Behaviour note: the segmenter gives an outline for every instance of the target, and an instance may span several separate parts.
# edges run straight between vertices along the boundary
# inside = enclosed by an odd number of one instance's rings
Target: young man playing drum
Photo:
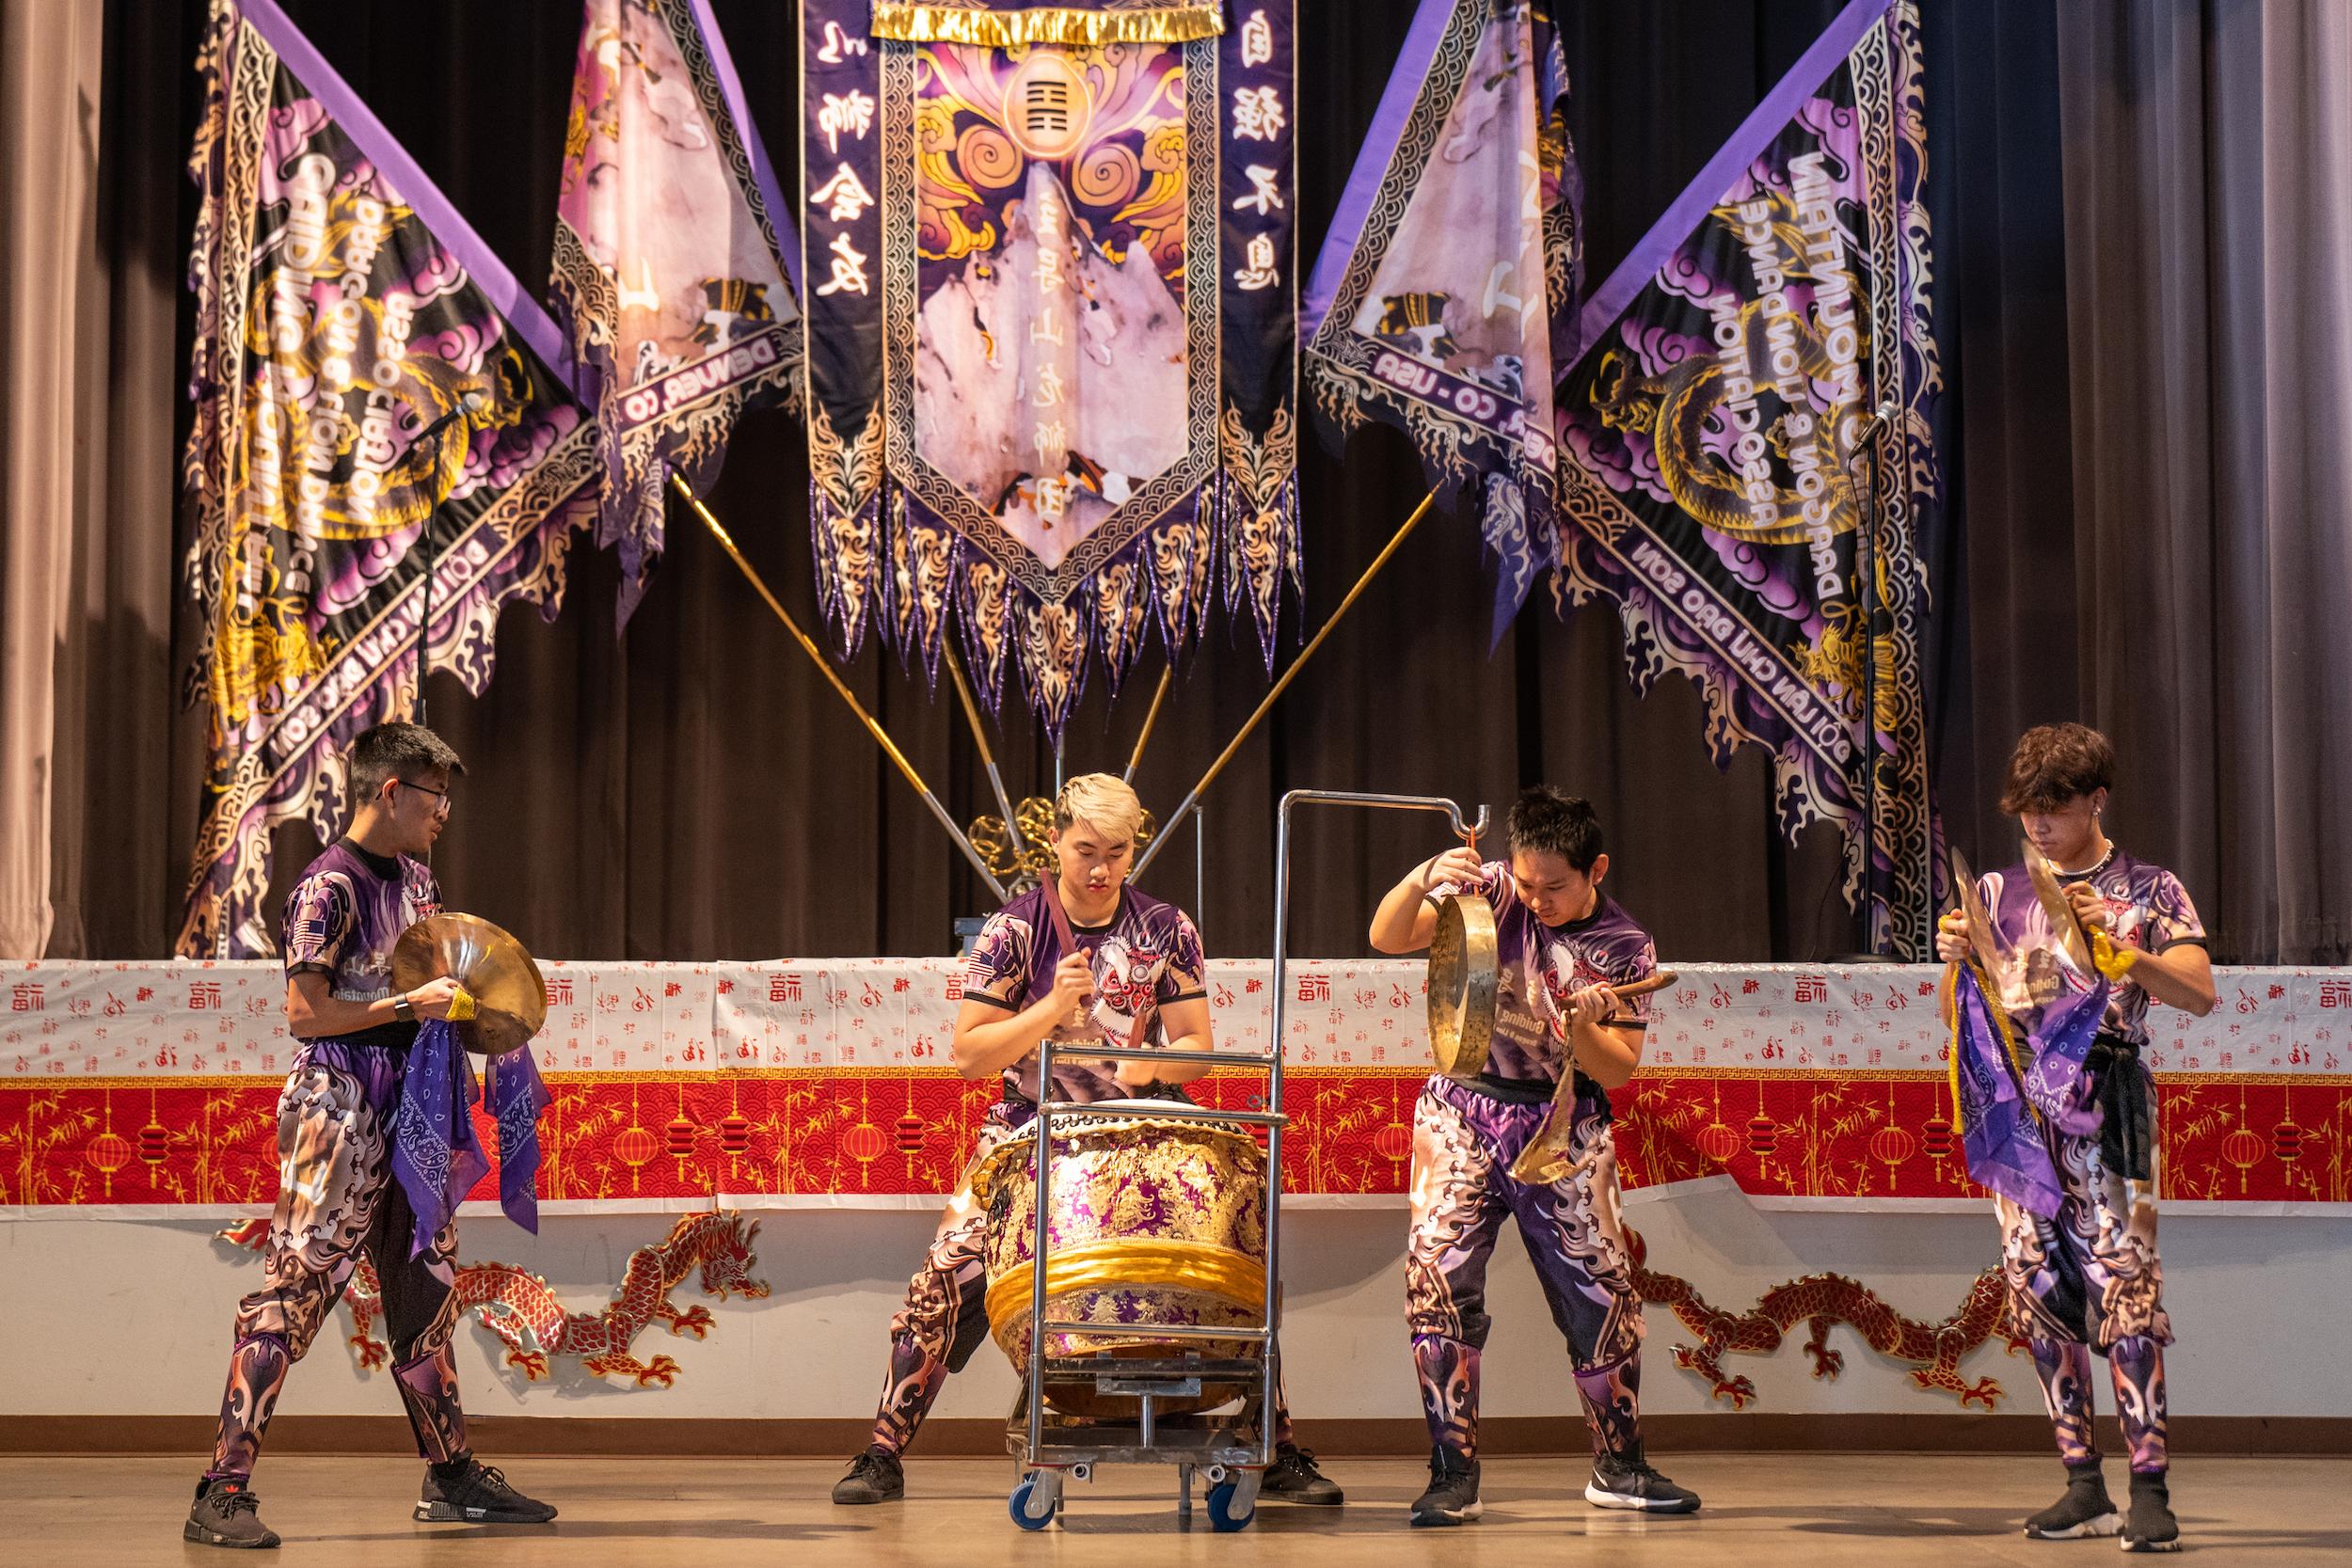
[[[1645,1327],[1623,1232],[1607,1090],[1628,1083],[1641,1061],[1645,1004],[1621,1001],[1611,989],[1654,974],[1655,947],[1644,929],[1599,889],[1610,866],[1593,807],[1548,784],[1527,789],[1508,815],[1509,859],[1484,863],[1472,849],[1458,847],[1417,865],[1384,898],[1370,928],[1373,947],[1391,954],[1428,947],[1443,898],[1477,895],[1494,909],[1500,979],[1488,1064],[1473,1083],[1433,1074],[1416,1103],[1406,1279],[1414,1360],[1433,1444],[1430,1485],[1410,1510],[1414,1526],[1454,1526],[1480,1514],[1477,1437],[1480,1358],[1491,1322],[1484,1307],[1486,1266],[1505,1215],[1515,1218],[1568,1353],[1595,1447],[1586,1499],[1597,1506],[1659,1513],[1694,1513],[1701,1499],[1660,1475],[1645,1460],[1638,1424],[1639,1353]],[[1516,1180],[1511,1164],[1546,1122],[1562,1073],[1573,1073],[1573,1169],[1548,1186]]]
[[[1055,802],[1057,878],[1014,899],[987,922],[971,951],[952,1047],[955,1063],[967,1079],[1001,1074],[1002,1097],[985,1117],[972,1165],[1032,1121],[1041,1091],[1073,1103],[1167,1095],[1207,1071],[1199,1065],[1094,1062],[1058,1054],[1062,1042],[1090,1039],[1123,1045],[1153,1013],[1170,1050],[1206,1052],[1213,1047],[1202,942],[1182,910],[1125,887],[1143,812],[1134,790],[1114,776],[1089,773],[1070,780]],[[902,1455],[950,1372],[961,1370],[987,1334],[984,1259],[987,1217],[972,1196],[968,1180],[951,1200],[893,1325],[890,1364],[871,1441],[833,1492],[836,1504],[879,1503],[903,1497]],[[1278,1456],[1263,1481],[1262,1497],[1327,1506],[1343,1501],[1341,1490],[1315,1468],[1312,1455],[1291,1441],[1286,1411],[1275,1412]],[[1051,1035],[1057,1046],[1054,1083],[1039,1085],[1036,1048]]]
[[[2176,1551],[2180,1534],[2169,1503],[2163,1349],[2173,1338],[2162,1299],[2153,1180],[2153,1092],[2142,1053],[2152,999],[2203,1017],[2217,1000],[2201,919],[2174,874],[2117,848],[2102,832],[2103,810],[2114,783],[2115,752],[2105,736],[2077,723],[2032,728],[2017,743],[2001,802],[2049,864],[2077,922],[2110,952],[2093,965],[2114,978],[2103,1022],[2079,1069],[2085,1100],[2101,1108],[2097,1131],[2074,1134],[2044,1122],[2042,1135],[2059,1193],[2055,1218],[2044,1218],[1996,1194],[2008,1288],[2007,1330],[2028,1338],[2069,1483],[2060,1500],[2024,1522],[2027,1537],[2058,1540],[2121,1534],[2127,1552]],[[2042,1017],[2064,997],[2090,993],[2102,977],[2080,969],[2021,865],[1980,878],[1978,888],[2000,954],[1999,1000],[2022,1040],[2039,1037]],[[2106,1488],[2092,1421],[2092,1354],[2106,1357],[2129,1458],[2130,1510],[2120,1516]],[[1949,964],[1969,960],[1968,918],[1955,911],[1939,924],[1936,951]]]
[[[394,995],[390,958],[401,933],[439,908],[438,885],[423,862],[449,816],[452,776],[463,768],[448,744],[422,726],[392,721],[362,733],[348,756],[351,830],[312,862],[287,901],[283,937],[289,1028],[298,1043],[279,1107],[280,1183],[264,1254],[264,1283],[241,1302],[215,1449],[184,1527],[184,1540],[215,1546],[269,1548],[280,1542],[261,1521],[249,1481],[265,1429],[293,1363],[301,1359],[350,1281],[363,1249],[379,1274],[393,1377],[428,1469],[414,1516],[422,1521],[531,1524],[553,1520],[557,1510],[521,1495],[469,1451],[450,1340],[459,1312],[453,1288],[453,1228],[446,1226],[418,1252],[414,1209],[392,1169],[391,1138],[409,1049],[421,1021],[466,1017],[470,999],[448,977]]]

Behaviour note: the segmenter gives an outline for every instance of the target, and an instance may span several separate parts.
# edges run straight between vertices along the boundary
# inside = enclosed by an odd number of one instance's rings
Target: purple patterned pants
[[[444,1462],[466,1450],[465,1428],[450,1342],[457,1313],[453,1287],[453,1230],[446,1227],[421,1256],[410,1257],[415,1215],[390,1167],[389,1133],[397,1106],[405,1051],[327,1040],[305,1043],[297,1054],[279,1105],[279,1189],[264,1255],[264,1284],[240,1303],[211,1477],[249,1477],[275,1404],[292,1365],[306,1354],[350,1281],[362,1251],[373,1261],[379,1278],[395,1378],[422,1457]]]
[[[1485,1301],[1486,1265],[1505,1216],[1517,1222],[1567,1352],[1597,1452],[1623,1453],[1638,1443],[1639,1352],[1645,1326],[1619,1217],[1616,1164],[1604,1101],[1578,1101],[1574,1172],[1556,1183],[1537,1188],[1512,1179],[1508,1167],[1544,1120],[1546,1106],[1508,1103],[1440,1075],[1428,1080],[1415,1108],[1410,1223],[1406,1269],[1408,1328],[1432,1442],[1466,1463],[1476,1458],[1480,1355],[1491,1325]]]
[[[872,1445],[896,1454],[907,1449],[951,1372],[961,1370],[989,1334],[985,1307],[987,1215],[972,1196],[967,1178],[949,1200],[924,1261],[911,1278],[903,1305],[892,1321],[889,1364],[871,1439]],[[967,1173],[1002,1141],[1019,1132],[1032,1117],[1030,1107],[998,1103],[986,1114]],[[1278,1381],[1275,1435],[1280,1445],[1294,1440],[1286,1402]]]
[[[1994,1203],[2002,1227],[2008,1326],[2029,1341],[2062,1461],[2074,1466],[2100,1459],[2093,1429],[2091,1354],[2106,1355],[2133,1472],[2161,1475],[2168,1468],[2167,1402],[2162,1351],[2174,1338],[2162,1300],[2153,1196],[2136,1195],[2128,1180],[2106,1168],[2098,1137],[2052,1133],[2046,1139],[2063,1193],[2058,1217],[2046,1220],[1997,1196]]]

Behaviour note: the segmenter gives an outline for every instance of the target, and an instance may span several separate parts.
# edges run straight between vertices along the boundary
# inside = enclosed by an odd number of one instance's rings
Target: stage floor
[[[2056,1461],[1983,1456],[1704,1454],[1670,1459],[1667,1472],[1708,1498],[1697,1517],[1652,1520],[1589,1508],[1565,1460],[1499,1460],[1486,1470],[1486,1518],[1459,1529],[1408,1529],[1404,1510],[1426,1479],[1419,1464],[1329,1457],[1324,1466],[1351,1495],[1341,1511],[1265,1505],[1250,1529],[1214,1540],[1201,1508],[1187,1540],[1174,1518],[1172,1471],[1120,1467],[1073,1490],[1061,1528],[1034,1537],[1015,1528],[1005,1513],[1009,1463],[919,1459],[909,1466],[910,1501],[862,1509],[834,1508],[826,1496],[840,1465],[810,1461],[517,1459],[506,1467],[517,1483],[564,1510],[556,1526],[536,1529],[415,1525],[408,1517],[420,1473],[411,1463],[291,1456],[265,1461],[255,1487],[285,1549],[271,1560],[354,1568],[412,1564],[558,1565],[723,1562],[733,1568],[824,1561],[929,1568],[1094,1561],[1109,1547],[1126,1563],[1259,1563],[1351,1568],[1369,1562],[1493,1563],[1502,1568],[1558,1560],[1564,1541],[1605,1548],[1612,1568],[1711,1560],[1755,1568],[2107,1561],[2116,1543],[2046,1544],[2024,1540],[2016,1522],[2058,1495]],[[19,1515],[6,1559],[47,1568],[218,1560],[219,1555],[179,1540],[195,1464],[186,1459],[0,1460],[0,1476]],[[2340,1565],[2352,1558],[2352,1460],[2196,1459],[2183,1462],[2174,1481],[2185,1547],[2231,1563]],[[2110,1460],[2110,1484],[2121,1493],[2121,1465]]]

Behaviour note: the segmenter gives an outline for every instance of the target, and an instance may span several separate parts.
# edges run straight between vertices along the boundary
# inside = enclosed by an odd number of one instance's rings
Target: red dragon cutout
[[[640,1361],[628,1349],[640,1331],[659,1321],[673,1334],[706,1338],[716,1319],[700,1304],[680,1310],[668,1298],[690,1275],[699,1274],[700,1289],[718,1299],[766,1297],[770,1287],[749,1276],[756,1261],[751,1244],[759,1226],[735,1211],[683,1214],[663,1241],[632,1252],[620,1288],[609,1304],[595,1313],[567,1312],[542,1278],[505,1263],[460,1264],[454,1284],[461,1310],[470,1311],[509,1348],[503,1361],[532,1382],[548,1376],[552,1356],[579,1356],[593,1374],[631,1378],[637,1386],[671,1386],[681,1369],[665,1354]],[[381,1291],[373,1264],[362,1258],[344,1298],[355,1325],[349,1341],[362,1370],[385,1366],[389,1348],[371,1332],[381,1310]],[[253,1219],[218,1233],[221,1241],[260,1251],[270,1228],[267,1219]]]

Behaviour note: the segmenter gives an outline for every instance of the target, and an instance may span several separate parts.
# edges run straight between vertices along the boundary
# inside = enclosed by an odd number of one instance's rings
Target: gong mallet
[[[1576,1073],[1572,1060],[1565,1064],[1551,1104],[1547,1109],[1544,1121],[1512,1164],[1510,1175],[1516,1180],[1534,1185],[1546,1185],[1563,1179],[1573,1167],[1570,1156],[1575,1130],[1574,1107]],[[1640,980],[1608,987],[1619,1000],[1645,996],[1676,984],[1679,976],[1674,971],[1661,971]],[[1631,1021],[1613,1016],[1604,1025]]]

